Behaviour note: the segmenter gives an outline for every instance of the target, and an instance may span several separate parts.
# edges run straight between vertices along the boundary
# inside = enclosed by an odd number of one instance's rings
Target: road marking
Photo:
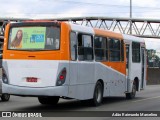
[[[132,101],[133,102],[138,102],[148,100],[159,98],[160,98],[160,96],[155,96],[157,97],[153,97],[144,99]]]

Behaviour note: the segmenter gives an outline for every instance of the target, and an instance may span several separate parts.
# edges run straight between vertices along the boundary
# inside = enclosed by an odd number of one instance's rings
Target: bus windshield
[[[13,50],[58,50],[60,47],[60,29],[59,27],[47,26],[26,26],[24,27],[13,27],[10,29],[8,45],[8,49]]]

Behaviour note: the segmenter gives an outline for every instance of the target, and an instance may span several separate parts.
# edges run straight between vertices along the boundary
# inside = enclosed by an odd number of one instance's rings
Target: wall
[[[148,77],[147,84],[149,85],[153,85],[160,84],[160,68],[148,68]]]

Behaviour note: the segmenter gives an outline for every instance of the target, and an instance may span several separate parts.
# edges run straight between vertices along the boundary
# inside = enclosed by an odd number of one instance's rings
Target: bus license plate
[[[33,77],[27,77],[26,80],[26,82],[37,82],[39,80],[37,78]]]

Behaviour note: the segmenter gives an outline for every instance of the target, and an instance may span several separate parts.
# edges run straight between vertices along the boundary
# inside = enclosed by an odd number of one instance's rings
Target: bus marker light
[[[65,83],[67,71],[66,68],[63,68],[60,72],[57,78],[57,80],[56,85],[59,86],[60,86]]]
[[[60,75],[59,79],[62,80],[64,80],[64,76],[62,75]]]

